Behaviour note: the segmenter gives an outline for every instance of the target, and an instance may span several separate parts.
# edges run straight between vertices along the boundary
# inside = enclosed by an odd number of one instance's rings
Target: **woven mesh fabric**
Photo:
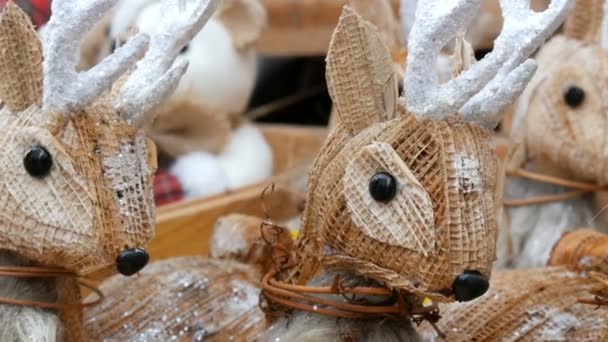
[[[576,0],[571,14],[565,24],[564,30],[566,34],[572,38],[590,43],[599,44],[601,37],[603,16],[604,14],[604,0]]]
[[[40,104],[42,91],[42,57],[41,46],[31,22],[25,13],[19,10],[13,2],[6,6],[1,16],[0,25],[0,67],[0,79],[4,80],[0,85],[0,98],[16,111],[24,110],[33,103]]]
[[[152,182],[154,167],[154,150],[141,131],[123,121],[113,109],[110,96],[103,96],[95,103],[80,111],[64,115],[43,112],[39,105],[42,95],[41,80],[42,76],[40,43],[27,17],[14,4],[8,4],[0,19],[0,44],[3,57],[0,61],[0,94],[5,105],[0,111],[0,140],[5,151],[0,158],[1,173],[0,184],[0,249],[11,251],[21,256],[44,265],[63,267],[84,275],[113,265],[119,252],[126,247],[144,247],[153,235],[154,209]],[[49,174],[42,178],[36,178],[29,175],[24,167],[24,156],[33,145],[42,145],[51,155],[54,162]]]
[[[594,271],[608,274],[608,235],[591,229],[580,229],[575,231],[566,233],[554,246],[547,265],[565,265],[572,269],[579,271]]]
[[[608,315],[591,305],[578,304],[576,299],[587,296],[592,284],[588,278],[561,268],[548,268],[498,272],[493,275],[490,290],[483,296],[471,302],[441,305],[442,319],[438,322],[439,327],[447,336],[445,341],[599,341],[604,329],[608,323]],[[423,336],[428,338],[436,336],[436,332],[425,322],[420,329]]]
[[[607,155],[606,142],[607,121],[604,110],[608,104],[606,98],[604,89],[596,85],[605,83],[604,75],[608,74],[608,55],[602,47],[594,42],[580,40],[564,35],[559,35],[550,40],[540,51],[537,57],[539,68],[533,79],[522,95],[520,102],[525,102],[516,115],[514,133],[523,135],[529,160],[534,161],[534,167],[539,171],[573,179],[592,182],[603,185],[608,183],[608,166],[604,161]],[[584,91],[584,99],[581,104],[574,106],[568,105],[563,96],[571,86],[577,86]],[[575,24],[572,20],[584,22],[576,14],[568,23],[571,27],[579,27],[581,23]],[[587,16],[586,21],[593,21],[592,17]]]
[[[327,61],[328,86],[341,121],[327,139],[311,171],[303,223],[294,257],[299,267],[282,276],[296,283],[307,283],[321,267],[348,270],[396,288],[442,300],[450,300],[452,283],[457,276],[466,270],[477,270],[489,278],[495,255],[496,231],[496,192],[498,168],[490,143],[491,133],[479,127],[465,123],[457,117],[436,121],[419,119],[406,112],[402,103],[396,99],[396,78],[388,50],[373,27],[349,8],[345,8],[332,40]],[[390,172],[399,184],[396,197],[387,203],[375,202],[368,190],[370,179],[378,172]]]
[[[479,128],[464,124],[451,124],[447,122],[421,121],[407,114],[402,117],[367,129],[348,141],[338,142],[338,137],[348,140],[340,126],[335,131],[312,170],[306,210],[298,253],[302,263],[300,283],[307,281],[306,267],[316,268],[315,261],[337,268],[346,268],[391,286],[444,299],[448,296],[454,278],[465,270],[475,269],[489,276],[494,256],[496,229],[494,189],[497,171],[492,151],[485,144],[490,134]],[[373,203],[367,190],[360,185],[367,187],[370,178],[378,171],[392,171],[400,183],[399,197],[388,204]],[[382,153],[369,153],[375,146],[382,146]],[[400,237],[387,240],[386,234],[405,234]],[[399,177],[398,169],[409,174],[407,178]],[[410,215],[418,215],[422,221],[417,221]]]
[[[224,341],[235,340],[242,341],[253,340],[256,335],[264,329],[265,321],[264,314],[258,307],[259,291],[259,274],[250,267],[236,262],[221,261],[197,257],[182,257],[154,263],[147,267],[135,278],[114,277],[104,283],[100,289],[105,293],[123,294],[108,297],[102,304],[85,310],[85,325],[92,341]]]

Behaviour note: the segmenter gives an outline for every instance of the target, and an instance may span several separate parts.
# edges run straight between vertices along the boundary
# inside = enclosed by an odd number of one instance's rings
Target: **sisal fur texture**
[[[10,305],[0,305],[0,341],[32,341],[51,342],[64,340],[63,326],[55,311]],[[51,279],[32,279],[1,277],[0,282],[0,296],[14,299],[52,302],[57,300],[56,283]],[[0,252],[0,266],[33,266],[34,264],[7,252]]]

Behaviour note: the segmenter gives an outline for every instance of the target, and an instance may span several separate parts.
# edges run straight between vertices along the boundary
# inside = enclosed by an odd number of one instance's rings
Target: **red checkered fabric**
[[[31,17],[32,21],[36,27],[39,27],[47,22],[50,16],[51,12],[51,0],[12,0],[20,7]],[[7,0],[0,0],[0,8],[6,4]]]
[[[159,206],[179,201],[184,198],[182,187],[178,179],[173,175],[165,171],[159,171],[156,176],[154,181],[154,185],[155,201],[157,206]]]

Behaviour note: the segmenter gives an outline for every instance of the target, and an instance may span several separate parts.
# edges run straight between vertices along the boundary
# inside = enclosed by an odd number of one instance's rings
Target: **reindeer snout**
[[[489,289],[489,280],[478,271],[465,271],[456,278],[452,286],[455,299],[460,302],[470,301],[483,295]]]
[[[149,256],[147,252],[143,249],[139,248],[132,248],[124,250],[120,253],[116,260],[117,268],[120,274],[127,276],[130,276],[138,272],[145,267],[149,260]]]

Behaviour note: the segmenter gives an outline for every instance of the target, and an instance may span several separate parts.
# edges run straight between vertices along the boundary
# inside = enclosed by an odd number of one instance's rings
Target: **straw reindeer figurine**
[[[177,1],[166,1],[165,18],[160,24],[166,34],[151,37],[139,34],[87,72],[77,73],[76,68],[81,37],[114,5],[111,0],[81,1],[53,0],[51,17],[42,45],[27,16],[12,2],[8,3],[0,16],[0,97],[2,101],[0,112],[0,126],[3,148],[1,177],[0,266],[0,341],[83,341],[87,339],[82,326],[82,306],[77,277],[116,269],[124,275],[134,274],[146,265],[148,256],[143,248],[153,236],[154,214],[152,179],[155,169],[155,150],[140,127],[153,119],[154,108],[173,91],[188,64],[184,62],[173,65],[178,52],[203,25],[213,11],[216,1],[203,1],[183,12],[178,9]]]
[[[595,215],[601,210],[594,203],[600,190],[604,190],[608,180],[608,169],[606,143],[606,97],[601,86],[608,75],[608,54],[605,43],[608,36],[603,0],[586,1],[578,0],[565,26],[564,33],[556,36],[540,49],[538,56],[539,70],[521,97],[517,105],[512,133],[513,147],[507,172],[513,177],[505,187],[506,220],[499,239],[499,267],[542,267],[548,259],[551,247],[564,232],[580,227],[591,227],[604,231],[608,228],[605,222]]]
[[[604,311],[608,305],[608,235],[590,229],[581,229],[566,234],[553,246],[549,263],[549,267],[523,270],[501,270],[494,273],[491,287],[487,294],[473,302],[448,304],[440,307],[444,319],[438,323],[439,330],[445,332],[446,341],[561,341],[606,341],[608,330],[608,316]],[[423,325],[421,333],[427,340],[434,340],[437,335],[434,328],[429,325]]]
[[[460,0],[448,3],[438,0],[420,2],[409,40],[404,102],[398,99],[397,79],[389,52],[374,27],[346,6],[330,45],[327,61],[328,85],[340,118],[312,167],[303,224],[293,248],[281,238],[285,230],[264,223],[260,233],[271,249],[271,266],[263,270],[261,304],[273,325],[260,336],[264,326],[257,303],[258,286],[242,270],[243,264],[196,257],[167,260],[149,266],[134,283],[114,278],[104,288],[109,300],[87,313],[89,326],[99,339],[130,340],[142,335],[151,340],[263,339],[272,340],[417,340],[417,335],[409,320],[438,320],[435,307],[424,302],[427,297],[434,302],[473,300],[486,292],[495,255],[500,168],[492,150],[492,129],[501,118],[501,110],[518,96],[535,70],[535,62],[526,58],[551,34],[566,16],[569,0],[554,1],[546,11],[538,14],[524,7],[526,1],[503,0],[505,26],[493,52],[449,82],[440,85],[434,76],[435,61],[442,47],[467,25],[478,9],[481,1]],[[231,226],[222,240],[246,245],[251,242]],[[130,289],[137,289],[135,298],[123,296]],[[188,275],[185,282],[177,280]]]

